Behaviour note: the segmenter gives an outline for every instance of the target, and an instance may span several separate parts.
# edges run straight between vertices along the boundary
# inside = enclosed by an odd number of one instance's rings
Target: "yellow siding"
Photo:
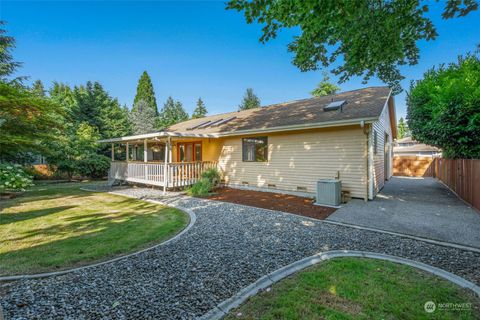
[[[367,140],[362,128],[357,126],[341,128],[314,130],[291,133],[261,134],[255,136],[268,136],[269,150],[268,162],[242,162],[242,141],[241,137],[224,138],[219,162],[219,166],[227,183],[241,185],[246,181],[250,187],[268,188],[272,183],[278,190],[297,191],[297,187],[307,187],[306,192],[312,194],[316,193],[316,180],[324,178],[335,178],[339,172],[343,190],[349,191],[352,197],[365,198],[367,191],[367,176],[366,149]]]
[[[217,139],[210,139],[204,138],[202,139],[186,139],[174,140],[172,148],[172,161],[177,163],[177,147],[178,143],[187,142],[193,142],[202,141],[202,161],[218,161],[219,156],[221,151],[221,142]]]

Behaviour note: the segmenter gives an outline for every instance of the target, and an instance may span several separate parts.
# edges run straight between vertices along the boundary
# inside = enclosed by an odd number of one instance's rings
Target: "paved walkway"
[[[432,178],[420,178],[392,177],[374,200],[366,203],[362,200],[352,200],[326,219],[329,220],[374,228],[454,243],[480,248],[480,214],[467,205],[443,185]]]
[[[219,303],[266,274],[300,259],[324,251],[349,249],[383,253],[416,260],[445,269],[478,284],[480,283],[480,254],[431,244],[406,238],[330,224],[298,216],[267,210],[214,201],[177,197],[168,200],[184,207],[192,208],[198,219],[191,229],[176,240],[165,245],[115,262],[63,275],[43,279],[21,280],[3,288],[1,303],[6,319],[190,319],[203,315]],[[121,190],[125,194],[158,198],[158,193],[147,189]]]

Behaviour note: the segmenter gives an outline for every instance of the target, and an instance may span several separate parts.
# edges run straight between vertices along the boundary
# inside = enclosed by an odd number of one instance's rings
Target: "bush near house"
[[[215,168],[211,168],[203,172],[199,181],[198,181],[187,190],[187,193],[192,196],[207,196],[219,185],[220,181],[220,175],[219,171]]]

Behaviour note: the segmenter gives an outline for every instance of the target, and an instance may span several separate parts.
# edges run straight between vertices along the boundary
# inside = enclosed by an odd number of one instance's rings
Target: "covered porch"
[[[159,132],[148,134],[103,140],[99,142],[111,144],[111,164],[108,176],[109,183],[113,184],[117,181],[123,181],[163,187],[163,189],[189,186],[198,181],[205,170],[216,168],[219,150],[216,137],[208,135],[191,135],[169,132]]]

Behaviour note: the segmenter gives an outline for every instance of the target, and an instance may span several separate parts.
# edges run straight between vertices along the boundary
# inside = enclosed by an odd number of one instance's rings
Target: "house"
[[[99,142],[111,143],[111,158],[110,178],[163,187],[165,189],[191,185],[197,180],[203,170],[213,167],[219,168],[225,184],[231,187],[273,191],[314,197],[316,190],[316,181],[323,178],[339,178],[342,182],[342,190],[350,193],[351,198],[373,199],[392,173],[392,142],[396,135],[394,99],[388,87],[371,87],[328,96],[311,98],[266,106],[249,110],[226,113],[181,122],[159,132],[103,140]]]
[[[433,146],[427,145],[416,141],[411,138],[413,137],[404,137],[406,138],[399,139],[395,141],[393,149],[394,156],[414,156],[433,157],[441,155],[441,150]]]

